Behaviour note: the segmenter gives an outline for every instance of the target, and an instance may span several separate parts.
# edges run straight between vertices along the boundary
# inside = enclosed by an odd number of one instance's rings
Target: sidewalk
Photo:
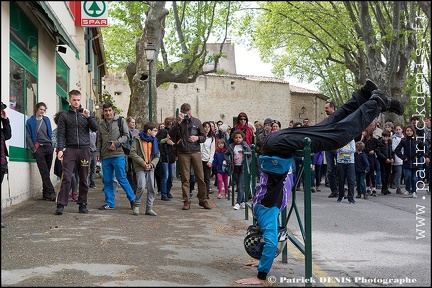
[[[133,215],[124,191],[120,187],[117,194],[115,210],[101,211],[96,209],[104,203],[101,180],[97,178],[96,189],[90,189],[88,201],[89,214],[78,214],[78,205],[70,201],[63,215],[54,215],[55,207],[54,202],[33,199],[2,211],[2,222],[9,226],[1,230],[2,251],[1,278],[2,286],[242,286],[233,282],[240,278],[256,276],[256,268],[241,265],[251,259],[244,250],[243,239],[247,228],[252,222],[252,218],[244,220],[245,210],[233,210],[231,204],[231,200],[217,199],[217,192],[211,194],[209,202],[213,210],[205,210],[199,205],[195,194],[192,200],[191,209],[187,211],[181,210],[182,206],[180,181],[175,179],[172,191],[174,198],[168,202],[156,198],[154,208],[159,216]],[[304,262],[293,259],[289,254],[287,263],[282,263],[281,254],[276,258],[269,276],[300,278],[304,276]]]

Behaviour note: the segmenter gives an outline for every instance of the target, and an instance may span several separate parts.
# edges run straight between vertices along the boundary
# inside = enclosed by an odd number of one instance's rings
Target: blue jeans
[[[394,166],[396,175],[395,178],[395,182],[396,188],[401,188],[401,179],[403,167],[402,165],[396,165]]]
[[[102,158],[103,179],[106,204],[107,205],[113,208],[115,207],[115,192],[113,186],[114,170],[118,182],[125,191],[129,201],[135,201],[135,196],[133,190],[129,182],[126,177],[125,166],[125,156],[120,156],[111,158],[103,159]]]
[[[245,202],[244,181],[244,173],[243,169],[239,168],[235,166],[233,173],[233,177],[237,185],[238,192],[237,197],[237,204],[242,204],[240,203]]]
[[[254,214],[257,220],[257,224],[259,225],[260,229],[263,234],[263,238],[265,242],[264,248],[257,268],[258,272],[268,273],[272,266],[275,256],[277,250],[278,242],[278,228],[279,224],[278,219],[279,211],[278,207],[274,206],[270,208],[268,208],[262,205],[258,205],[254,207]]]
[[[161,196],[164,197],[168,197],[169,194],[172,186],[174,174],[175,164],[176,163],[160,162],[162,168],[161,187]]]
[[[411,193],[412,193],[416,192],[416,186],[417,178],[416,173],[417,169],[416,168],[414,169],[405,168],[403,169],[405,182],[406,190],[407,191]]]

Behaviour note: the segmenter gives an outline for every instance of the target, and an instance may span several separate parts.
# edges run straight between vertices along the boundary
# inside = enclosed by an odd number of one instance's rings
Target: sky
[[[236,66],[237,74],[242,75],[266,76],[270,77],[274,77],[271,72],[271,64],[263,63],[260,59],[258,50],[248,50],[247,46],[235,43],[235,50]],[[314,84],[310,83],[301,83],[295,78],[287,78],[284,80],[288,81],[292,85],[313,90],[318,90]]]

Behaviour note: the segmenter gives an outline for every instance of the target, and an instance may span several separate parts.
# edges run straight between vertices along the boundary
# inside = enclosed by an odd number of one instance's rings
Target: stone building
[[[309,118],[312,125],[325,118],[324,105],[328,97],[316,91],[291,85],[287,82],[273,77],[246,75],[236,75],[234,44],[228,41],[223,50],[227,57],[221,59],[217,70],[227,74],[209,74],[198,77],[195,83],[184,84],[178,83],[170,83],[157,88],[156,122],[162,122],[167,116],[174,116],[177,108],[187,101],[192,107],[192,113],[203,121],[210,120],[216,121],[221,120],[231,126],[236,122],[237,115],[241,112],[245,112],[251,122],[257,120],[262,121],[268,117],[279,120],[283,127],[287,127],[290,120],[300,121],[305,118]],[[122,110],[122,114],[126,116],[128,111],[130,91],[125,73],[117,72],[105,78],[105,87],[113,97],[117,106]],[[208,44],[209,55],[219,51],[220,43]],[[212,67],[208,65],[202,68],[207,71]]]

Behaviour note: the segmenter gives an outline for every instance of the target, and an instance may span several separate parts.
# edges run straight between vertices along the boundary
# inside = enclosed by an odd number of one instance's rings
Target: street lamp
[[[153,43],[147,43],[145,50],[146,55],[146,59],[149,63],[149,122],[152,122],[152,88],[151,90],[152,84],[152,77],[151,70],[152,72],[151,65],[151,64],[154,59],[154,57],[156,49]]]

